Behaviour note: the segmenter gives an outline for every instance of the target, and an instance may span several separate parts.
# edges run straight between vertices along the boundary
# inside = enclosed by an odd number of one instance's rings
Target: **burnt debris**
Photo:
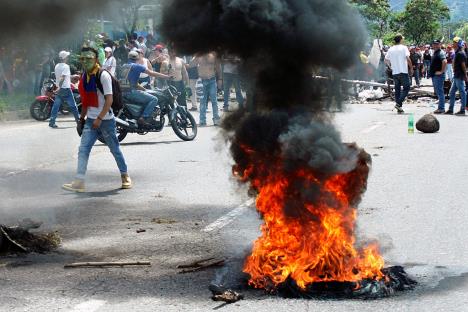
[[[312,283],[304,290],[298,287],[295,282],[291,279],[275,288],[267,289],[269,293],[278,295],[285,298],[321,299],[378,299],[394,295],[399,292],[411,290],[416,286],[417,282],[410,277],[401,266],[394,266],[382,269],[384,276],[382,280],[368,279],[358,282],[324,282]]]
[[[17,226],[11,227],[0,225],[0,256],[3,256],[11,254],[19,254],[35,252],[38,253],[46,253],[54,250],[59,246],[61,241],[60,237],[56,232],[46,233],[31,233],[28,227],[23,227]]]

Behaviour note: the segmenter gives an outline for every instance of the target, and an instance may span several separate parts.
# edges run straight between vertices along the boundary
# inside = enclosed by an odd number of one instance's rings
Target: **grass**
[[[0,95],[0,113],[3,113],[11,111],[28,110],[31,104],[34,100],[35,96],[30,94],[24,93],[14,93],[16,94],[4,95]]]

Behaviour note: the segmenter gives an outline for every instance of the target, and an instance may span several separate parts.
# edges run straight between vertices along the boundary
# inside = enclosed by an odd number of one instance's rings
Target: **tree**
[[[455,32],[455,35],[461,37],[465,39],[463,40],[468,40],[468,22],[466,22],[458,28]]]
[[[418,45],[433,40],[441,26],[441,22],[449,20],[450,16],[450,10],[443,0],[409,0],[402,15],[399,20],[401,24],[404,33],[410,41]]]
[[[384,35],[388,30],[389,23],[391,15],[390,5],[389,0],[350,0],[350,2],[360,13],[364,19],[370,34],[374,38],[383,38]]]

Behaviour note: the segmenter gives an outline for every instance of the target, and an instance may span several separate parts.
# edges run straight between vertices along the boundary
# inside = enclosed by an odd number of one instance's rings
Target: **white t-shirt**
[[[113,95],[112,84],[112,79],[109,73],[105,71],[103,71],[100,78],[103,87],[104,95],[100,92],[99,88],[97,88],[98,98],[98,107],[88,107],[87,116],[92,119],[97,119],[98,115],[102,112],[105,102],[104,94],[105,95]],[[111,108],[110,111],[104,116],[103,120],[109,120],[115,117],[114,116]]]
[[[405,45],[399,44],[391,47],[390,48],[387,53],[385,57],[385,59],[389,60],[391,64],[392,72],[393,75],[404,73],[408,74],[408,66],[407,57],[409,57],[410,53],[408,49]]]
[[[70,78],[71,74],[69,65],[65,63],[58,63],[55,67],[56,84],[60,87],[59,83],[63,75],[64,77],[65,75],[61,88],[71,88],[71,82]]]
[[[110,57],[106,59],[103,67],[109,71],[112,75],[113,76],[115,76],[116,66],[117,66],[115,57],[111,56]]]

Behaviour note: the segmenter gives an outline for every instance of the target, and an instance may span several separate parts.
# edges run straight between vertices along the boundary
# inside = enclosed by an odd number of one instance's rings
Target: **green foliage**
[[[350,0],[350,3],[359,11],[363,18],[367,26],[370,35],[374,38],[382,38],[388,29],[389,23],[391,16],[390,5],[389,0]]]
[[[30,104],[34,101],[34,96],[30,94],[18,92],[13,93],[8,95],[0,95],[0,113],[3,113],[7,111],[13,111],[24,110],[29,109]]]
[[[460,25],[460,27],[454,32],[456,36],[462,37],[464,40],[468,40],[468,22],[463,23],[465,24]]]
[[[405,7],[405,10],[398,20],[401,24],[404,34],[410,42],[417,44],[421,44],[425,42],[429,42],[435,38],[439,29],[441,28],[441,22],[448,20],[450,17],[450,11],[446,4],[441,0],[409,0]]]

